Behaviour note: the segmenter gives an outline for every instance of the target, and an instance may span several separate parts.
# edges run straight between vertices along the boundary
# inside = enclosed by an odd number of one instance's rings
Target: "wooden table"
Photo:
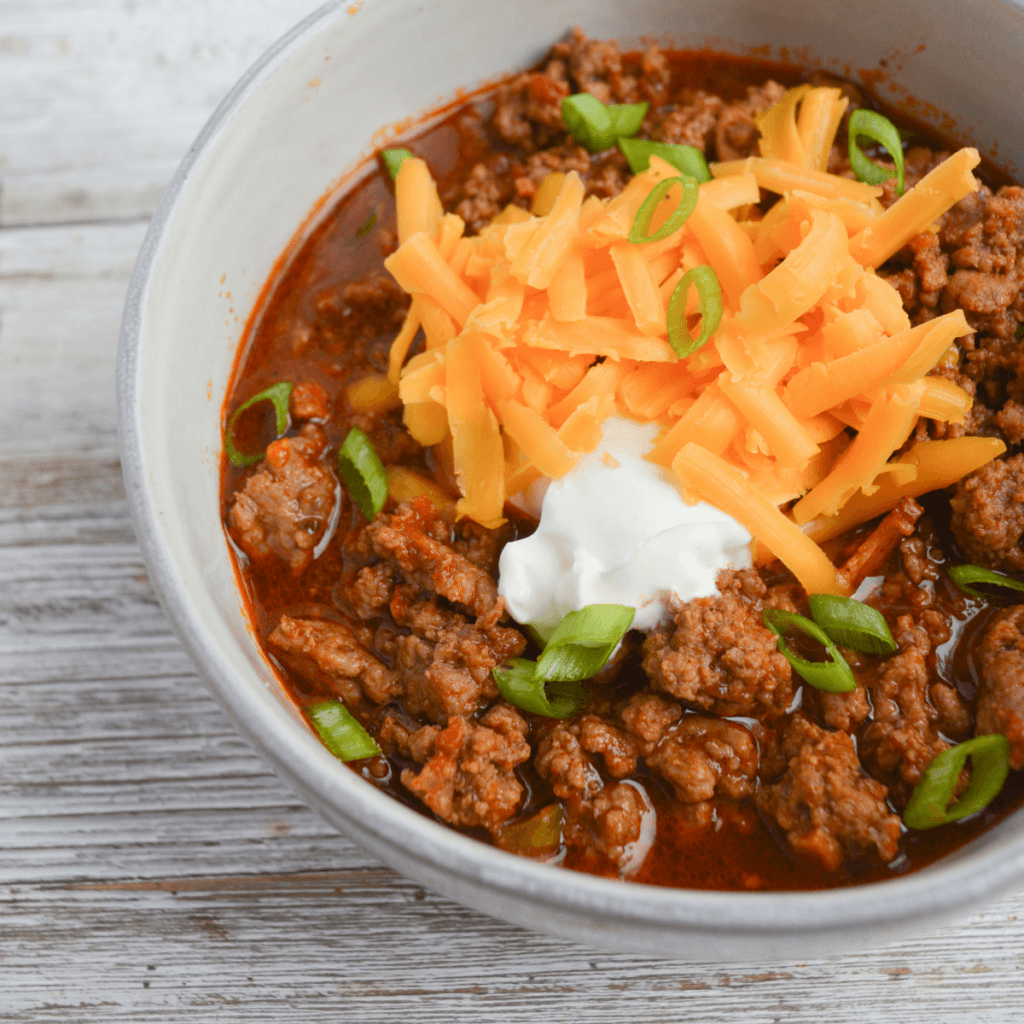
[[[531,934],[453,905],[392,873],[304,808],[247,747],[197,678],[154,599],[126,510],[116,441],[113,372],[121,305],[148,219],[182,153],[227,88],[269,44],[314,5],[305,0],[0,0],[0,732],[0,1020],[37,1022],[204,1021],[318,1022],[589,1021],[628,1022],[1017,1021],[1024,1002],[1024,891],[944,930],[884,949],[804,963],[684,964],[595,951]]]

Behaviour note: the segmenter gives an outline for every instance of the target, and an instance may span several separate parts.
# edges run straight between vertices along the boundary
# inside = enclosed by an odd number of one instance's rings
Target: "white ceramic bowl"
[[[705,46],[742,53],[767,43],[773,55],[851,74],[887,61],[900,89],[886,98],[924,97],[952,115],[962,135],[1010,166],[1024,166],[1024,140],[1015,107],[1024,73],[1024,16],[1019,3],[904,0],[898,3],[701,0],[435,0],[341,0],[327,5],[294,29],[248,72],[215,113],[183,161],[152,221],[131,282],[123,323],[118,372],[122,458],[135,524],[160,600],[200,672],[246,737],[305,801],[389,865],[439,892],[498,917],[591,945],[704,959],[801,957],[888,940],[963,912],[1024,879],[1024,810],[956,854],[910,877],[847,889],[797,894],[702,892],[626,884],[524,861],[435,824],[378,791],[336,761],[305,727],[280,689],[243,613],[219,511],[220,412],[242,327],[276,261],[316,203],[372,149],[377,131],[501,73],[534,63],[574,23],[596,38],[612,37],[631,48],[652,35],[691,49]]]

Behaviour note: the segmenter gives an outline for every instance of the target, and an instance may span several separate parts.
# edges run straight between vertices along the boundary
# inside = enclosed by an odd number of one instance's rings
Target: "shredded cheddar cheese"
[[[662,425],[662,432],[647,457],[675,475],[684,495],[716,504],[752,532],[760,558],[779,557],[810,592],[839,592],[836,570],[818,545],[843,530],[889,510],[903,497],[946,485],[1000,454],[1000,443],[978,437],[923,443],[897,458],[920,416],[960,424],[971,410],[971,397],[953,383],[929,373],[970,329],[961,310],[912,327],[896,291],[873,270],[978,185],[971,172],[980,158],[965,148],[934,169],[886,211],[877,201],[882,189],[826,172],[828,155],[847,102],[837,89],[800,86],[757,118],[761,156],[714,165],[685,224],[650,242],[627,241],[638,211],[657,184],[678,177],[678,171],[655,155],[614,200],[589,199],[576,172],[551,174],[540,186],[530,212],[509,206],[476,237],[467,237],[460,217],[444,214],[424,162],[407,158],[396,180],[399,247],[385,264],[413,301],[393,346],[389,366],[369,401],[403,401],[406,426],[419,442],[434,445],[462,491],[455,511],[490,526],[502,521],[504,500],[542,477],[560,478],[601,441],[603,420],[614,414]],[[682,361],[669,343],[666,315],[669,297],[687,270],[709,264],[722,287],[723,315],[714,337]],[[678,184],[669,188],[655,209],[647,234],[656,235],[680,202]],[[699,298],[692,287],[685,307],[694,338],[698,332]],[[781,197],[764,217],[757,205],[762,189]],[[408,358],[420,330],[426,341],[420,354]]]

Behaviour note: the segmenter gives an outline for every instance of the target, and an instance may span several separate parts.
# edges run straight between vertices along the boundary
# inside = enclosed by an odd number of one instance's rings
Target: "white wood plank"
[[[1024,926],[1014,903],[1003,903],[959,928],[931,935],[926,949],[920,941],[828,960],[768,964],[686,964],[605,953],[533,935],[462,910],[382,871],[372,869],[251,881],[225,878],[132,885],[15,886],[0,897],[0,907],[18,912],[18,933],[0,937],[9,1019],[59,1022],[182,1020],[317,1022],[471,1021],[634,1022],[680,1021],[809,1024],[896,1020],[903,1022],[1018,1021],[1022,997],[1021,954]],[[71,984],[66,966],[69,958],[78,966]]]
[[[147,217],[152,213],[172,173],[212,110],[246,69],[290,27],[320,5],[313,0],[0,0],[0,225]]]
[[[144,220],[118,225],[55,226],[0,229],[0,355],[4,365],[0,378],[0,455],[13,459],[14,485],[47,486],[46,482],[30,484],[42,460],[51,462],[50,475],[62,462],[64,467],[50,486],[59,485],[70,498],[89,483],[81,474],[90,472],[90,462],[113,463],[117,458],[114,371],[121,313],[127,286],[146,227]],[[73,452],[87,455],[86,464],[69,468],[68,455]],[[6,488],[0,504],[19,499],[12,488]]]

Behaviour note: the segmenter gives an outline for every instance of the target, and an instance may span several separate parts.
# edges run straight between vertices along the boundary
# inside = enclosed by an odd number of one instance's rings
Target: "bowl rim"
[[[463,879],[506,900],[523,900],[579,920],[596,914],[604,924],[694,930],[708,934],[766,937],[808,932],[833,933],[925,917],[953,916],[1020,883],[1024,873],[1024,829],[972,853],[942,860],[909,876],[841,888],[792,892],[734,892],[663,887],[594,876],[520,858],[463,835],[416,812],[340,765],[266,688],[253,687],[236,674],[192,604],[178,559],[164,540],[161,516],[147,484],[147,455],[141,423],[144,412],[139,354],[144,343],[146,293],[168,226],[191,170],[215,148],[219,133],[258,86],[271,77],[286,55],[315,34],[351,0],[330,0],[291,28],[246,71],[210,116],[176,170],[152,218],[130,280],[120,332],[116,382],[120,450],[129,510],[154,589],[175,631],[199,673],[251,745],[309,802],[311,796],[323,801],[357,833],[369,834],[379,848],[400,848],[403,861],[420,863],[426,872]],[[1004,5],[1021,10],[1020,0],[1000,0]]]

